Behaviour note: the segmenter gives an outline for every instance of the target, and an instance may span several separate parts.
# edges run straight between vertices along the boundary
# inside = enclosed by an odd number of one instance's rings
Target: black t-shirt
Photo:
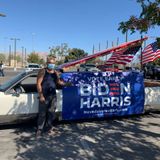
[[[56,73],[48,73],[46,70],[45,73],[42,83],[42,91],[45,98],[52,96],[55,96],[56,94],[56,86],[57,80],[58,78]]]

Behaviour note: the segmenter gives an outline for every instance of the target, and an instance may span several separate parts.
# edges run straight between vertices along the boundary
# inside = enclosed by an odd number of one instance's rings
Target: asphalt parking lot
[[[139,115],[130,117],[109,119],[93,121],[74,122],[76,121],[68,122],[58,122],[55,127],[56,131],[54,135],[50,135],[44,134],[40,139],[36,139],[35,136],[36,125],[32,123],[29,123],[18,125],[0,126],[0,160],[33,160],[31,159],[41,160],[104,160],[160,160],[160,112],[151,112],[144,115]],[[6,74],[6,77],[0,79],[8,78],[18,73],[19,72],[13,72],[9,70]]]
[[[54,135],[50,135],[44,134],[42,138],[36,140],[35,135],[35,126],[31,124],[5,126],[1,127],[0,132],[0,156],[2,160],[14,160],[12,159],[21,160],[54,160],[93,160],[102,160],[100,159],[109,160],[152,160],[160,160],[160,114],[153,113],[141,116],[136,116],[128,118],[112,119],[98,121],[82,122],[71,122],[66,123],[62,122],[56,125],[55,127],[58,132]]]

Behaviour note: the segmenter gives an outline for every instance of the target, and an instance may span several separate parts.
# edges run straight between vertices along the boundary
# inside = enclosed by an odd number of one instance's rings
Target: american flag
[[[155,61],[157,58],[160,58],[160,49],[157,44],[157,42],[153,42],[155,43],[152,43],[146,46],[143,51],[142,54],[142,64],[145,64],[146,63]]]
[[[107,60],[105,64],[108,65],[119,64],[126,65],[126,64],[131,62],[132,61],[134,56],[140,48],[142,46],[140,45],[136,46],[134,46],[124,50],[120,51],[114,52],[111,57]]]

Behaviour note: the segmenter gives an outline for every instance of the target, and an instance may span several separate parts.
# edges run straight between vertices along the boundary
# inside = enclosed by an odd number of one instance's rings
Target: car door
[[[36,76],[31,76],[26,78],[19,83],[14,86],[4,93],[0,93],[0,101],[2,105],[1,104],[0,115],[9,115],[13,114],[17,115],[22,114],[27,114],[38,113],[38,98],[37,100],[38,95],[36,91]]]

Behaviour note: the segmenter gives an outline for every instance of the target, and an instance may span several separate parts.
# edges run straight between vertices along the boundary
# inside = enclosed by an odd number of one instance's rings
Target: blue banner
[[[135,72],[100,72],[96,73],[92,72],[74,72],[72,73],[63,73],[62,77],[63,77],[64,81],[72,83],[72,86],[64,87],[62,93],[63,93],[62,112],[62,119],[64,120],[83,119],[103,117],[107,117],[120,116],[143,113],[144,107],[144,91],[143,74]]]

